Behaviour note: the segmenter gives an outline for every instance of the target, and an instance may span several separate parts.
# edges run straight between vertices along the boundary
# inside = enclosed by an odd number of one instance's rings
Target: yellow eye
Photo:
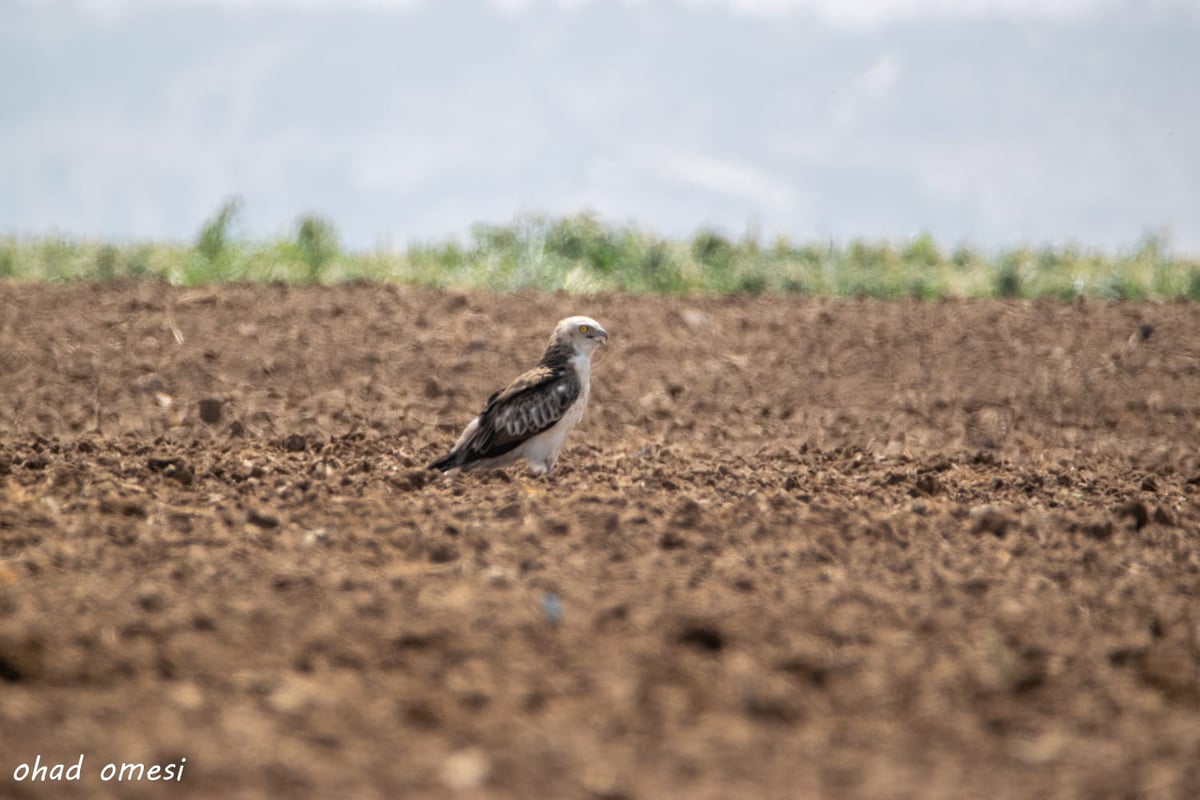
[[[589,327],[586,325],[582,325],[578,328],[580,333],[585,333],[585,334],[589,331]]]

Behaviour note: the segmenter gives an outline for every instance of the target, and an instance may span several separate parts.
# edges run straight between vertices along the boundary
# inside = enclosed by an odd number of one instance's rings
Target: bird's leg
[[[553,465],[542,463],[531,463],[530,468],[533,478],[537,484],[543,485],[548,481],[548,477]],[[536,487],[527,481],[522,481],[522,485],[527,495],[541,494],[545,491],[540,486]]]

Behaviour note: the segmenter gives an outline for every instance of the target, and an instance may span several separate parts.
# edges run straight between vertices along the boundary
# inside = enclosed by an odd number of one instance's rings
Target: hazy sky
[[[0,232],[189,240],[227,196],[243,198],[242,232],[252,236],[286,234],[302,212],[329,216],[352,247],[462,234],[472,222],[506,222],[524,211],[563,214],[588,208],[615,222],[633,221],[665,235],[687,235],[702,226],[796,239],[905,238],[927,229],[946,244],[1068,243],[1114,248],[1132,245],[1146,232],[1166,229],[1176,250],[1200,251],[1200,3],[1087,0],[644,0],[637,2],[502,0],[0,0]]]

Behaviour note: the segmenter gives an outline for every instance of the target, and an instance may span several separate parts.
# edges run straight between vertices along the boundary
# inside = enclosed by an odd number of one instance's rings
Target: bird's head
[[[557,322],[553,338],[554,343],[569,346],[574,352],[589,355],[594,351],[597,346],[608,342],[608,334],[600,324],[590,317],[582,316],[572,316]]]

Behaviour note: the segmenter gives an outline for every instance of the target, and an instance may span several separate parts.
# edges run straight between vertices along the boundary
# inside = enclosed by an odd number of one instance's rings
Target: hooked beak
[[[597,330],[587,335],[587,338],[596,341],[600,344],[607,344],[609,336],[607,332],[602,330]]]

